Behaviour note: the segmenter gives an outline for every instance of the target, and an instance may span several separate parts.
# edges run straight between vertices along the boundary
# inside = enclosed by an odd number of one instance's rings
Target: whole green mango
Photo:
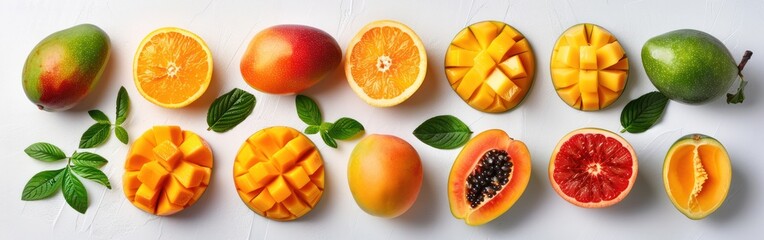
[[[61,111],[69,109],[82,100],[94,87],[98,82],[104,70],[110,56],[111,47],[108,35],[100,28],[91,24],[83,24],[56,32],[48,36],[35,46],[27,58],[22,73],[22,85],[28,99],[36,105],[39,109],[49,111]]]

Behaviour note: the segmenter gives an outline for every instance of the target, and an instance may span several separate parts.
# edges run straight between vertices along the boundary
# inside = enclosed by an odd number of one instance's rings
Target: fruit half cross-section
[[[525,97],[532,85],[536,67],[533,52],[527,39],[519,32],[511,26],[505,23],[496,21],[486,21],[473,24],[458,33],[447,50],[445,60],[445,72],[450,85],[459,96],[472,107],[483,112],[504,112],[517,106]]]
[[[722,205],[729,191],[732,175],[732,170],[728,153],[722,144],[714,138],[700,134],[692,134],[681,138],[671,146],[664,161],[663,176],[665,190],[674,206],[688,218],[696,220],[704,218],[712,213]]]
[[[551,59],[551,72],[552,82],[559,97],[567,104],[576,109],[587,111],[596,111],[607,107],[617,100],[622,93],[627,81],[629,69],[628,59],[623,48],[614,36],[605,29],[597,25],[587,23],[575,25],[564,32],[557,41],[554,47]]]
[[[234,181],[238,194],[248,207],[258,214],[271,219],[285,221],[297,219],[312,210],[320,200],[324,190],[324,175],[323,160],[314,144],[304,135],[293,128],[277,126],[263,129],[253,134],[242,145],[236,157],[234,164]]]
[[[577,206],[587,208],[601,208],[611,206],[623,200],[629,193],[636,179],[638,168],[637,156],[632,147],[626,140],[614,133],[606,130],[594,128],[582,128],[569,133],[559,141],[552,154],[549,166],[549,178],[553,188],[563,199]]]
[[[496,219],[508,210],[520,197],[526,188],[530,178],[531,170],[531,160],[529,150],[523,142],[510,138],[503,130],[493,129],[478,134],[466,144],[454,162],[448,180],[448,196],[450,208],[454,218],[463,219],[467,225],[481,225]]]
[[[178,212],[194,204],[204,192],[209,184],[213,163],[213,154],[207,143],[195,133],[188,131],[182,131],[178,126],[156,126],[148,130],[132,144],[125,162],[125,173],[123,177],[123,189],[127,199],[140,209],[155,215],[170,215]]]

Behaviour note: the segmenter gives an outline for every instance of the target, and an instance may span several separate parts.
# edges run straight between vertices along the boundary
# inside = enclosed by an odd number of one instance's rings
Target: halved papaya
[[[462,219],[469,225],[482,225],[495,219],[508,210],[520,197],[524,191],[530,178],[531,170],[531,160],[529,150],[523,142],[510,138],[504,131],[497,129],[492,129],[479,134],[466,144],[456,159],[452,167],[448,182],[448,196],[451,211],[455,218]]]
[[[670,148],[664,161],[663,172],[663,179],[666,192],[675,207],[690,219],[697,220],[704,218],[712,213],[722,205],[728,193],[731,181],[732,171],[729,155],[722,144],[714,138],[700,134],[690,134],[679,139]]]

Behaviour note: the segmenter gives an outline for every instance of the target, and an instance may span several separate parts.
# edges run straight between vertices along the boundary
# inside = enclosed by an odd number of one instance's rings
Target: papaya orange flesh
[[[711,214],[722,205],[728,193],[732,175],[730,159],[723,145],[716,139],[700,134],[692,134],[681,138],[672,145],[664,161],[663,174],[664,185],[667,195],[676,208],[690,219],[700,220]]]
[[[448,187],[449,202],[451,211],[455,218],[462,219],[469,225],[482,225],[500,216],[510,208],[520,197],[524,191],[530,178],[531,170],[531,163],[530,154],[526,145],[522,142],[511,138],[502,130],[494,129],[479,134],[468,142],[461,151],[454,163],[449,176]],[[487,176],[488,180],[485,185],[476,180],[480,174],[482,179]],[[506,180],[501,175],[501,167],[508,168]],[[500,174],[493,174],[489,171],[499,170]],[[481,190],[487,187],[491,190]],[[491,168],[498,165],[498,168]]]

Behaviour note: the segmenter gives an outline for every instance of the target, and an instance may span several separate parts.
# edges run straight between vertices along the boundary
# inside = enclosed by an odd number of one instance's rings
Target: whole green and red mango
[[[111,46],[108,35],[100,28],[91,24],[82,24],[53,33],[42,40],[30,53],[25,63],[22,74],[22,82],[23,88],[29,100],[36,104],[39,109],[50,111],[62,111],[73,107],[85,97],[98,82],[109,59]]]
[[[394,218],[404,213],[413,205],[417,198],[422,184],[423,170],[421,160],[417,152],[408,142],[396,136],[373,134],[364,138],[359,142],[351,153],[348,168],[348,180],[351,192],[358,206],[370,215],[387,218]]]
[[[252,87],[263,92],[273,94],[291,94],[298,93],[314,85],[326,77],[339,66],[342,58],[342,52],[336,40],[330,35],[319,29],[308,26],[298,25],[278,25],[263,30],[254,36],[242,58],[240,65],[240,71],[245,81]]]

